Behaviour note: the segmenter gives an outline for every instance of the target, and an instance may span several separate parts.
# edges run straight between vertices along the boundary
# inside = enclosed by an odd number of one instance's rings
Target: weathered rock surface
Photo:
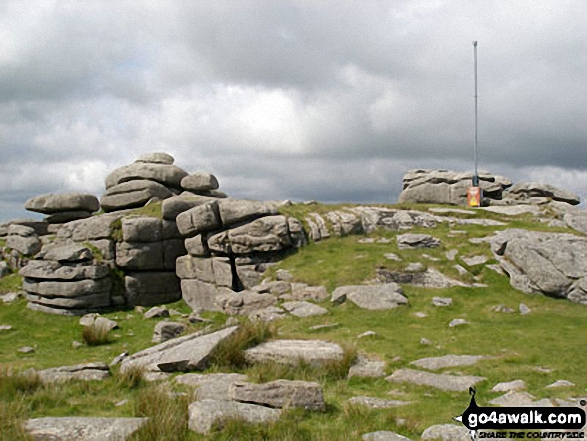
[[[427,386],[447,391],[461,391],[466,392],[471,387],[486,379],[482,377],[472,376],[459,376],[444,374],[436,374],[410,369],[398,369],[393,374],[386,378],[387,381],[396,382],[406,382],[418,385]]]
[[[338,304],[343,302],[347,299],[360,307],[365,309],[376,310],[391,309],[408,303],[407,299],[403,296],[401,287],[395,283],[388,283],[379,285],[351,285],[336,288],[332,294],[332,299],[333,303]]]
[[[230,315],[244,315],[248,316],[273,305],[277,303],[277,299],[271,294],[261,294],[250,291],[235,292],[228,289],[225,289],[217,295],[214,300],[215,304],[219,306],[220,310]]]
[[[167,271],[163,272],[159,271],[151,272],[129,272],[125,278],[125,294],[128,306],[151,306],[166,303],[171,303],[180,300],[182,296],[180,286],[180,281],[175,272]]]
[[[192,370],[203,370],[207,365],[210,355],[219,343],[232,335],[238,328],[238,326],[234,326],[209,334],[196,333],[170,340],[132,355],[125,360],[121,365],[121,373],[135,366],[141,366],[152,371],[175,372],[184,372]]]
[[[569,191],[555,187],[554,186],[537,182],[517,182],[502,195],[505,198],[518,201],[525,201],[532,200],[532,198],[548,198],[553,200],[567,203],[573,205],[578,205],[580,202],[580,198],[576,195]]]
[[[178,167],[171,164],[164,164],[140,162],[135,163],[118,168],[107,176],[105,182],[107,190],[114,186],[128,181],[137,180],[151,180],[160,183],[167,187],[180,188],[180,184],[182,179],[187,176],[187,172]]]
[[[275,341],[266,342],[245,351],[245,357],[248,362],[253,363],[275,363],[295,365],[301,360],[313,365],[320,365],[332,361],[341,360],[343,356],[343,349],[337,344],[319,340],[273,340]]]
[[[120,441],[125,440],[147,422],[147,418],[103,418],[81,417],[47,417],[27,420],[23,426],[26,432],[36,441]]]
[[[197,172],[188,175],[182,179],[181,183],[181,187],[186,190],[198,192],[203,191],[212,190],[216,190],[220,187],[217,178],[213,175],[206,172]]]
[[[504,392],[517,391],[526,389],[526,383],[522,380],[515,380],[508,382],[503,382],[499,383],[492,388],[492,392]]]
[[[440,246],[440,241],[432,236],[424,234],[416,234],[408,233],[406,234],[398,235],[396,239],[399,249],[427,248],[437,247]]]
[[[363,441],[412,441],[412,440],[404,436],[388,431],[376,431],[378,432],[373,432],[365,434],[361,437]]]
[[[8,235],[6,241],[6,246],[24,255],[31,256],[39,252],[42,246],[38,236],[33,228],[26,226],[13,224],[8,227]]]
[[[281,306],[291,314],[298,317],[306,317],[323,315],[328,314],[328,310],[312,303],[304,301],[294,301],[292,302],[284,302]]]
[[[454,441],[471,441],[471,437],[467,428],[463,425],[445,424],[440,425],[435,425],[428,428],[422,433],[421,438],[423,440],[431,440]]]
[[[157,323],[155,327],[153,336],[152,341],[156,343],[161,343],[177,337],[183,333],[186,329],[186,326],[182,323],[166,321],[162,321]]]
[[[94,196],[89,194],[72,193],[66,194],[47,194],[38,196],[30,199],[25,202],[25,209],[35,212],[46,214],[50,214],[62,212],[80,211],[91,212],[97,211],[100,207],[98,199]]]
[[[392,408],[406,405],[411,403],[411,402],[396,400],[390,400],[379,398],[373,397],[359,396],[357,397],[353,397],[347,401],[355,405],[359,405],[371,408],[376,409]]]
[[[281,414],[280,409],[272,409],[262,406],[251,404],[231,401],[209,400],[203,400],[192,403],[188,408],[189,418],[188,427],[195,432],[202,434],[206,434],[210,432],[213,426],[221,426],[225,419],[240,419],[251,424],[259,424],[273,422],[278,420]]]
[[[470,286],[462,282],[450,278],[446,276],[439,271],[433,268],[428,268],[422,271],[408,271],[407,269],[404,271],[393,271],[383,268],[377,268],[377,279],[382,282],[387,283],[395,283],[410,284],[430,288],[447,288],[455,286]]]
[[[99,363],[90,363],[59,367],[42,370],[36,372],[40,379],[45,383],[60,382],[71,380],[91,381],[96,380],[102,380],[110,376],[109,367],[104,363],[97,362]]]
[[[348,378],[356,377],[371,378],[380,378],[385,376],[385,369],[386,363],[383,361],[370,359],[364,356],[357,356],[357,362],[349,369]]]
[[[229,226],[256,219],[264,216],[277,215],[278,211],[274,205],[266,202],[232,199],[229,198],[219,201],[219,211],[221,220],[224,226]]]
[[[454,367],[467,366],[475,364],[479,361],[488,357],[483,356],[460,355],[445,355],[447,356],[425,358],[414,361],[409,364],[430,370],[436,370],[448,367]]]
[[[140,207],[144,206],[148,201],[154,198],[162,200],[173,196],[173,193],[163,184],[151,180],[141,179],[120,183],[108,188],[100,200],[100,204],[105,212],[109,212],[126,209]]]
[[[224,400],[228,401],[232,399],[230,392],[231,385],[238,382],[247,382],[246,375],[234,373],[213,373],[211,374],[186,374],[177,376],[175,380],[177,383],[190,386],[195,387],[195,396],[198,401],[209,399],[214,400]]]
[[[273,408],[282,408],[287,407],[302,408],[308,410],[321,411],[325,411],[325,404],[321,385],[315,382],[282,380],[278,380],[261,384],[239,382],[233,383],[230,387],[230,395],[232,400],[242,402],[256,404]]]
[[[575,302],[587,304],[587,238],[563,233],[548,233],[514,229],[508,229],[499,232],[487,239],[495,256],[502,268],[510,276],[510,284],[516,289],[530,293],[539,293],[554,297],[565,298]]]

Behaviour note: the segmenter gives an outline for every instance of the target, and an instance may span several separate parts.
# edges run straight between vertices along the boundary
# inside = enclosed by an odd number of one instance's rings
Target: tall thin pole
[[[474,173],[472,181],[472,187],[479,187],[478,166],[478,105],[477,82],[477,41],[473,41],[474,53],[474,92],[475,114],[475,118],[474,125],[475,123],[474,142]]]

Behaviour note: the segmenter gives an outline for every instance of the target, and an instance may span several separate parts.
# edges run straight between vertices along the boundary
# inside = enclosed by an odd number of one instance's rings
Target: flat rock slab
[[[371,360],[361,356],[358,357],[358,362],[349,369],[348,378],[356,377],[373,378],[380,378],[385,376],[385,369],[386,363],[383,361],[375,360]]]
[[[197,333],[169,340],[165,342],[134,354],[125,360],[121,365],[121,372],[124,372],[130,368],[136,366],[140,366],[152,371],[175,372],[183,372],[193,370],[203,370],[207,365],[209,357],[218,344],[231,335],[238,329],[238,326],[233,326],[208,334]]]
[[[36,441],[121,441],[126,439],[147,422],[147,418],[102,418],[80,417],[47,417],[27,420],[24,424],[25,431]]]
[[[303,301],[284,302],[281,306],[285,309],[291,314],[298,317],[303,317],[318,316],[328,314],[328,310],[312,303]]]
[[[342,303],[347,299],[362,308],[372,310],[379,310],[392,309],[408,303],[407,298],[403,296],[401,286],[394,282],[377,285],[354,285],[344,286],[336,288],[332,294],[332,302],[336,304]]]
[[[487,357],[483,356],[463,355],[445,355],[447,356],[425,358],[414,361],[409,364],[430,370],[436,370],[448,367],[452,367],[467,366],[475,364],[479,361]]]
[[[390,400],[374,397],[358,396],[356,397],[352,397],[347,401],[351,404],[365,406],[371,408],[377,409],[392,408],[407,405],[412,403],[407,401],[394,400]]]
[[[91,381],[98,380],[102,380],[110,376],[109,367],[104,363],[96,362],[98,363],[89,363],[70,366],[64,366],[37,371],[37,374],[43,383],[59,382],[71,380]]]
[[[399,235],[395,238],[399,248],[400,249],[427,248],[438,247],[441,245],[440,240],[429,235],[423,234],[418,234],[408,233],[406,234]]]
[[[206,434],[210,432],[215,425],[222,425],[225,420],[230,419],[239,419],[251,424],[257,424],[268,423],[276,421],[280,418],[281,410],[269,408],[252,404],[228,401],[210,400],[204,400],[191,403],[188,409],[189,417],[188,425],[189,429],[201,434]]]
[[[373,432],[362,435],[362,440],[367,441],[413,441],[408,438],[390,431],[376,431],[378,432]]]
[[[440,425],[435,425],[428,428],[421,434],[421,440],[431,440],[454,441],[471,441],[471,437],[467,428],[463,425],[445,424]]]
[[[214,373],[212,374],[188,374],[180,375],[175,378],[175,382],[185,385],[196,387],[195,396],[198,401],[207,399],[220,400],[231,400],[229,390],[232,384],[239,382],[247,382],[247,376],[242,374],[232,373]]]
[[[467,392],[469,388],[486,379],[485,377],[469,376],[459,376],[444,374],[437,374],[410,369],[399,369],[385,379],[392,382],[400,382],[432,387],[447,391],[460,391]]]
[[[490,401],[489,404],[505,407],[511,406],[515,407],[519,406],[523,406],[534,405],[536,398],[527,392],[510,391],[505,394]]]
[[[337,344],[319,340],[275,340],[258,345],[245,351],[245,358],[250,363],[276,363],[294,365],[298,364],[300,360],[315,365],[321,365],[333,361],[338,361],[342,359],[344,352],[342,348]]]
[[[235,401],[256,404],[274,408],[282,408],[287,407],[302,408],[307,410],[324,411],[326,407],[324,399],[322,387],[319,383],[303,381],[293,381],[282,379],[262,384],[248,383],[243,382],[239,383],[233,383],[230,387],[230,393],[231,399]]]
[[[504,392],[517,391],[521,390],[526,389],[526,383],[522,380],[514,380],[509,382],[501,382],[496,385],[492,388],[492,392]]]

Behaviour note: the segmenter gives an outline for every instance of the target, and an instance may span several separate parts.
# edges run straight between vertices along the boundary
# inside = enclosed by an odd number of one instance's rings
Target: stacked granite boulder
[[[112,282],[109,268],[107,264],[95,261],[93,253],[89,248],[79,244],[54,244],[43,249],[38,255],[36,260],[32,260],[20,270],[20,274],[24,277],[23,286],[29,301],[28,308],[35,310],[65,315],[82,315],[87,313],[100,311],[111,306],[117,302],[122,305],[123,299],[113,299]]]
[[[446,170],[416,169],[407,171],[403,178],[403,190],[399,198],[399,202],[422,203],[432,203],[458,205],[465,205],[467,198],[467,189],[471,186],[472,178],[472,173],[458,173]],[[512,181],[501,176],[495,176],[485,170],[478,173],[480,186],[483,190],[485,200],[498,200],[502,198],[503,191],[512,185]]]
[[[399,198],[399,202],[448,204],[455,205],[465,205],[467,198],[467,189],[472,185],[472,173],[458,173],[445,170],[415,169],[407,172],[403,179],[403,190]],[[483,191],[484,202],[488,205],[497,205],[544,204],[552,201],[561,202],[572,205],[577,205],[580,201],[579,197],[571,192],[546,184],[535,182],[521,182],[515,183],[504,177],[494,175],[486,171],[478,172],[479,184]]]
[[[134,163],[116,169],[105,178],[106,191],[100,201],[102,207],[105,212],[109,212],[132,208],[142,207],[150,201],[163,200],[181,192],[180,184],[183,178],[187,176],[187,172],[173,164],[174,158],[166,153],[151,153],[140,156]]]
[[[41,213],[47,215],[44,220],[48,225],[48,233],[55,233],[62,224],[72,221],[90,217],[94,212],[98,211],[100,207],[98,199],[94,196],[89,194],[75,193],[68,193],[64,194],[48,194],[37,196],[26,201],[25,208],[29,211]]]
[[[221,199],[214,199],[203,197],[194,197],[188,198],[184,197],[180,200],[167,200],[163,207],[164,217],[166,213],[173,214],[182,207],[187,209],[177,216],[177,225],[180,232],[185,238],[185,245],[189,255],[177,258],[176,269],[178,276],[182,279],[181,284],[183,300],[195,310],[223,310],[222,304],[241,303],[245,300],[239,292],[251,288],[259,283],[263,272],[273,263],[281,259],[290,251],[305,244],[306,239],[301,223],[296,219],[280,215],[274,204],[229,198]],[[256,298],[263,294],[247,293]],[[195,205],[191,208],[187,208],[191,204]]]

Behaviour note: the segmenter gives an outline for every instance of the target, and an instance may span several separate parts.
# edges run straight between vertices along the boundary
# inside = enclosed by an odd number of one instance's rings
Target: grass
[[[487,243],[471,244],[469,238],[483,237],[506,228],[522,228],[540,231],[571,232],[568,228],[552,228],[525,215],[513,217],[471,210],[473,214],[449,214],[461,218],[487,218],[508,222],[506,227],[453,226],[443,223],[433,229],[415,228],[409,232],[430,234],[441,240],[441,247],[424,250],[399,250],[395,242],[396,232],[377,231],[367,236],[334,237],[308,246],[289,256],[270,271],[282,268],[291,271],[296,281],[326,286],[329,291],[340,285],[365,283],[375,278],[377,268],[402,271],[410,262],[420,262],[457,280],[488,284],[487,288],[456,287],[445,289],[429,289],[406,285],[401,286],[409,302],[408,306],[385,311],[367,311],[348,303],[336,307],[324,302],[329,315],[302,319],[290,316],[270,326],[240,320],[241,330],[221,345],[214,355],[208,372],[237,372],[246,374],[251,382],[264,382],[281,378],[316,381],[323,385],[327,408],[324,413],[288,409],[276,423],[251,426],[237,420],[227,421],[221,429],[205,437],[187,431],[187,408],[191,389],[169,382],[167,387],[143,381],[141,370],[119,373],[115,367],[112,378],[99,382],[74,382],[58,385],[44,385],[20,379],[6,379],[6,371],[20,372],[31,367],[38,369],[94,361],[108,362],[125,349],[133,353],[150,346],[155,320],[145,320],[137,311],[126,311],[104,315],[119,322],[120,330],[111,333],[111,341],[105,345],[73,347],[71,342],[79,338],[80,328],[77,318],[55,316],[29,311],[22,299],[10,305],[0,305],[0,324],[13,325],[13,330],[0,332],[0,409],[1,439],[26,440],[19,423],[29,418],[48,416],[146,416],[152,420],[131,439],[136,440],[338,440],[359,439],[366,431],[391,430],[412,439],[418,439],[423,430],[433,424],[448,424],[467,407],[470,398],[466,392],[448,392],[402,383],[390,383],[382,379],[345,378],[348,366],[358,352],[386,361],[387,375],[419,358],[456,354],[486,355],[490,357],[472,366],[442,369],[442,373],[461,373],[488,378],[477,386],[477,402],[481,407],[501,394],[490,391],[498,382],[522,379],[527,383],[527,391],[538,399],[579,397],[587,395],[587,379],[584,373],[587,355],[581,348],[586,344],[587,307],[562,300],[522,293],[511,288],[508,278],[482,266],[468,267],[461,258],[483,254],[495,263]],[[269,338],[274,339],[320,339],[340,343],[345,349],[345,360],[318,369],[301,362],[294,366],[274,365],[248,366],[243,357],[244,349]],[[360,395],[411,401],[410,405],[384,410],[373,410],[348,404],[348,399]],[[310,212],[323,213],[344,207],[316,204],[285,207],[281,211],[302,218]],[[452,307],[438,308],[431,304],[433,296],[452,297]],[[569,380],[577,386],[561,389],[545,389],[559,378]],[[15,274],[0,280],[0,291],[20,283]],[[448,328],[452,318],[465,318],[472,323],[464,328]],[[219,325],[227,319],[222,313],[204,313]],[[495,312],[491,308],[502,304],[517,311],[511,314]],[[359,243],[362,237],[388,239],[388,243]],[[20,354],[16,348],[36,345],[36,353]],[[522,316],[517,312],[520,302],[530,307],[532,313]],[[338,323],[337,327],[312,331],[312,325]],[[433,206],[405,205],[401,208],[424,211]],[[189,313],[189,308],[181,302],[168,307]],[[398,262],[384,258],[385,253],[396,253],[402,260]],[[444,253],[455,248],[459,252],[453,262]],[[457,263],[469,270],[462,277],[454,267]],[[375,331],[374,338],[356,338],[366,331]],[[420,340],[424,337],[432,341],[432,345],[421,345]],[[190,331],[202,329],[205,325],[190,325]],[[413,315],[417,312],[427,313],[424,319]],[[125,399],[127,404],[116,406]]]
[[[0,294],[4,294],[12,292],[17,292],[22,290],[22,277],[17,273],[13,273],[0,279]]]
[[[82,332],[82,340],[86,345],[91,346],[97,346],[101,345],[108,344],[112,341],[109,332],[108,328],[101,326],[97,326],[93,324],[89,326],[85,326]]]

